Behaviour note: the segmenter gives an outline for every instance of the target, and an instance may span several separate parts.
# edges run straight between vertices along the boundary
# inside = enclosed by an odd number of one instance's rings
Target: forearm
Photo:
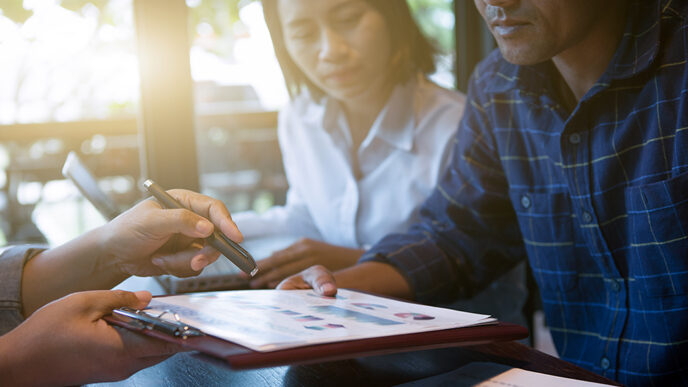
[[[412,299],[413,295],[410,285],[400,272],[391,265],[377,262],[364,262],[349,268],[338,271],[334,274],[337,286],[341,288],[350,288],[398,298],[408,299]]]
[[[37,379],[43,374],[40,370],[35,369],[35,365],[31,361],[26,359],[23,350],[27,344],[17,340],[17,332],[14,330],[0,337],[0,379],[3,384],[12,385],[27,385],[31,384],[28,375],[33,375],[33,382],[41,382]]]
[[[107,259],[107,253],[103,247],[102,237],[103,227],[91,231],[61,246],[43,252],[32,259],[25,265],[22,280],[22,303],[24,316],[28,316],[43,305],[73,292],[98,289],[110,289],[128,277],[113,262]]]

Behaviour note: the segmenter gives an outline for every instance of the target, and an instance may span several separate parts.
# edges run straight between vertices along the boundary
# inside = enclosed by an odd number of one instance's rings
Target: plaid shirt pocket
[[[653,296],[688,294],[688,173],[683,173],[670,179],[627,189],[625,194],[628,205],[629,226],[628,230],[631,243],[629,266],[636,275],[634,279],[647,294]]]
[[[569,192],[532,192],[516,190],[512,190],[509,195],[518,215],[519,224],[535,279],[541,289],[545,290],[566,292],[575,289],[577,285],[580,261],[576,259],[576,246],[585,246],[576,242],[574,229],[575,225],[571,210]]]

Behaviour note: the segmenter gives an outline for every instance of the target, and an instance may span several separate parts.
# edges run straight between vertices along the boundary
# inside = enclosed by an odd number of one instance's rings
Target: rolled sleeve
[[[37,246],[10,246],[0,250],[0,334],[5,334],[18,325],[24,320],[22,312],[21,293],[21,284],[24,265],[32,258],[45,249]]]

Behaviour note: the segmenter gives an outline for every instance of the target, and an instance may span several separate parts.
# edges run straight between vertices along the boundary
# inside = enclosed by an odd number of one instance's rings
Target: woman
[[[290,102],[279,118],[278,132],[289,189],[285,206],[274,208],[264,214],[247,213],[235,214],[234,219],[245,237],[290,234],[303,239],[259,262],[259,274],[250,284],[254,287],[274,287],[284,278],[314,264],[321,264],[334,271],[354,264],[366,248],[387,234],[402,231],[418,218],[418,207],[431,192],[447,162],[452,138],[462,114],[466,98],[461,94],[440,88],[425,78],[435,70],[433,58],[436,51],[420,31],[404,0],[263,0],[264,13],[291,98]]]

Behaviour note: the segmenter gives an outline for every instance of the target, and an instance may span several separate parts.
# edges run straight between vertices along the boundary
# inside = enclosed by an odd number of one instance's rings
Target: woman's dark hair
[[[383,17],[386,23],[391,41],[391,69],[389,83],[394,84],[405,83],[414,73],[421,72],[427,75],[435,71],[434,57],[438,50],[422,33],[412,16],[406,0],[364,0],[379,12]],[[262,0],[264,16],[269,29],[277,59],[281,67],[289,94],[293,98],[301,92],[302,87],[306,87],[313,97],[318,99],[325,94],[322,90],[310,81],[294,62],[287,51],[278,11],[277,0]]]

